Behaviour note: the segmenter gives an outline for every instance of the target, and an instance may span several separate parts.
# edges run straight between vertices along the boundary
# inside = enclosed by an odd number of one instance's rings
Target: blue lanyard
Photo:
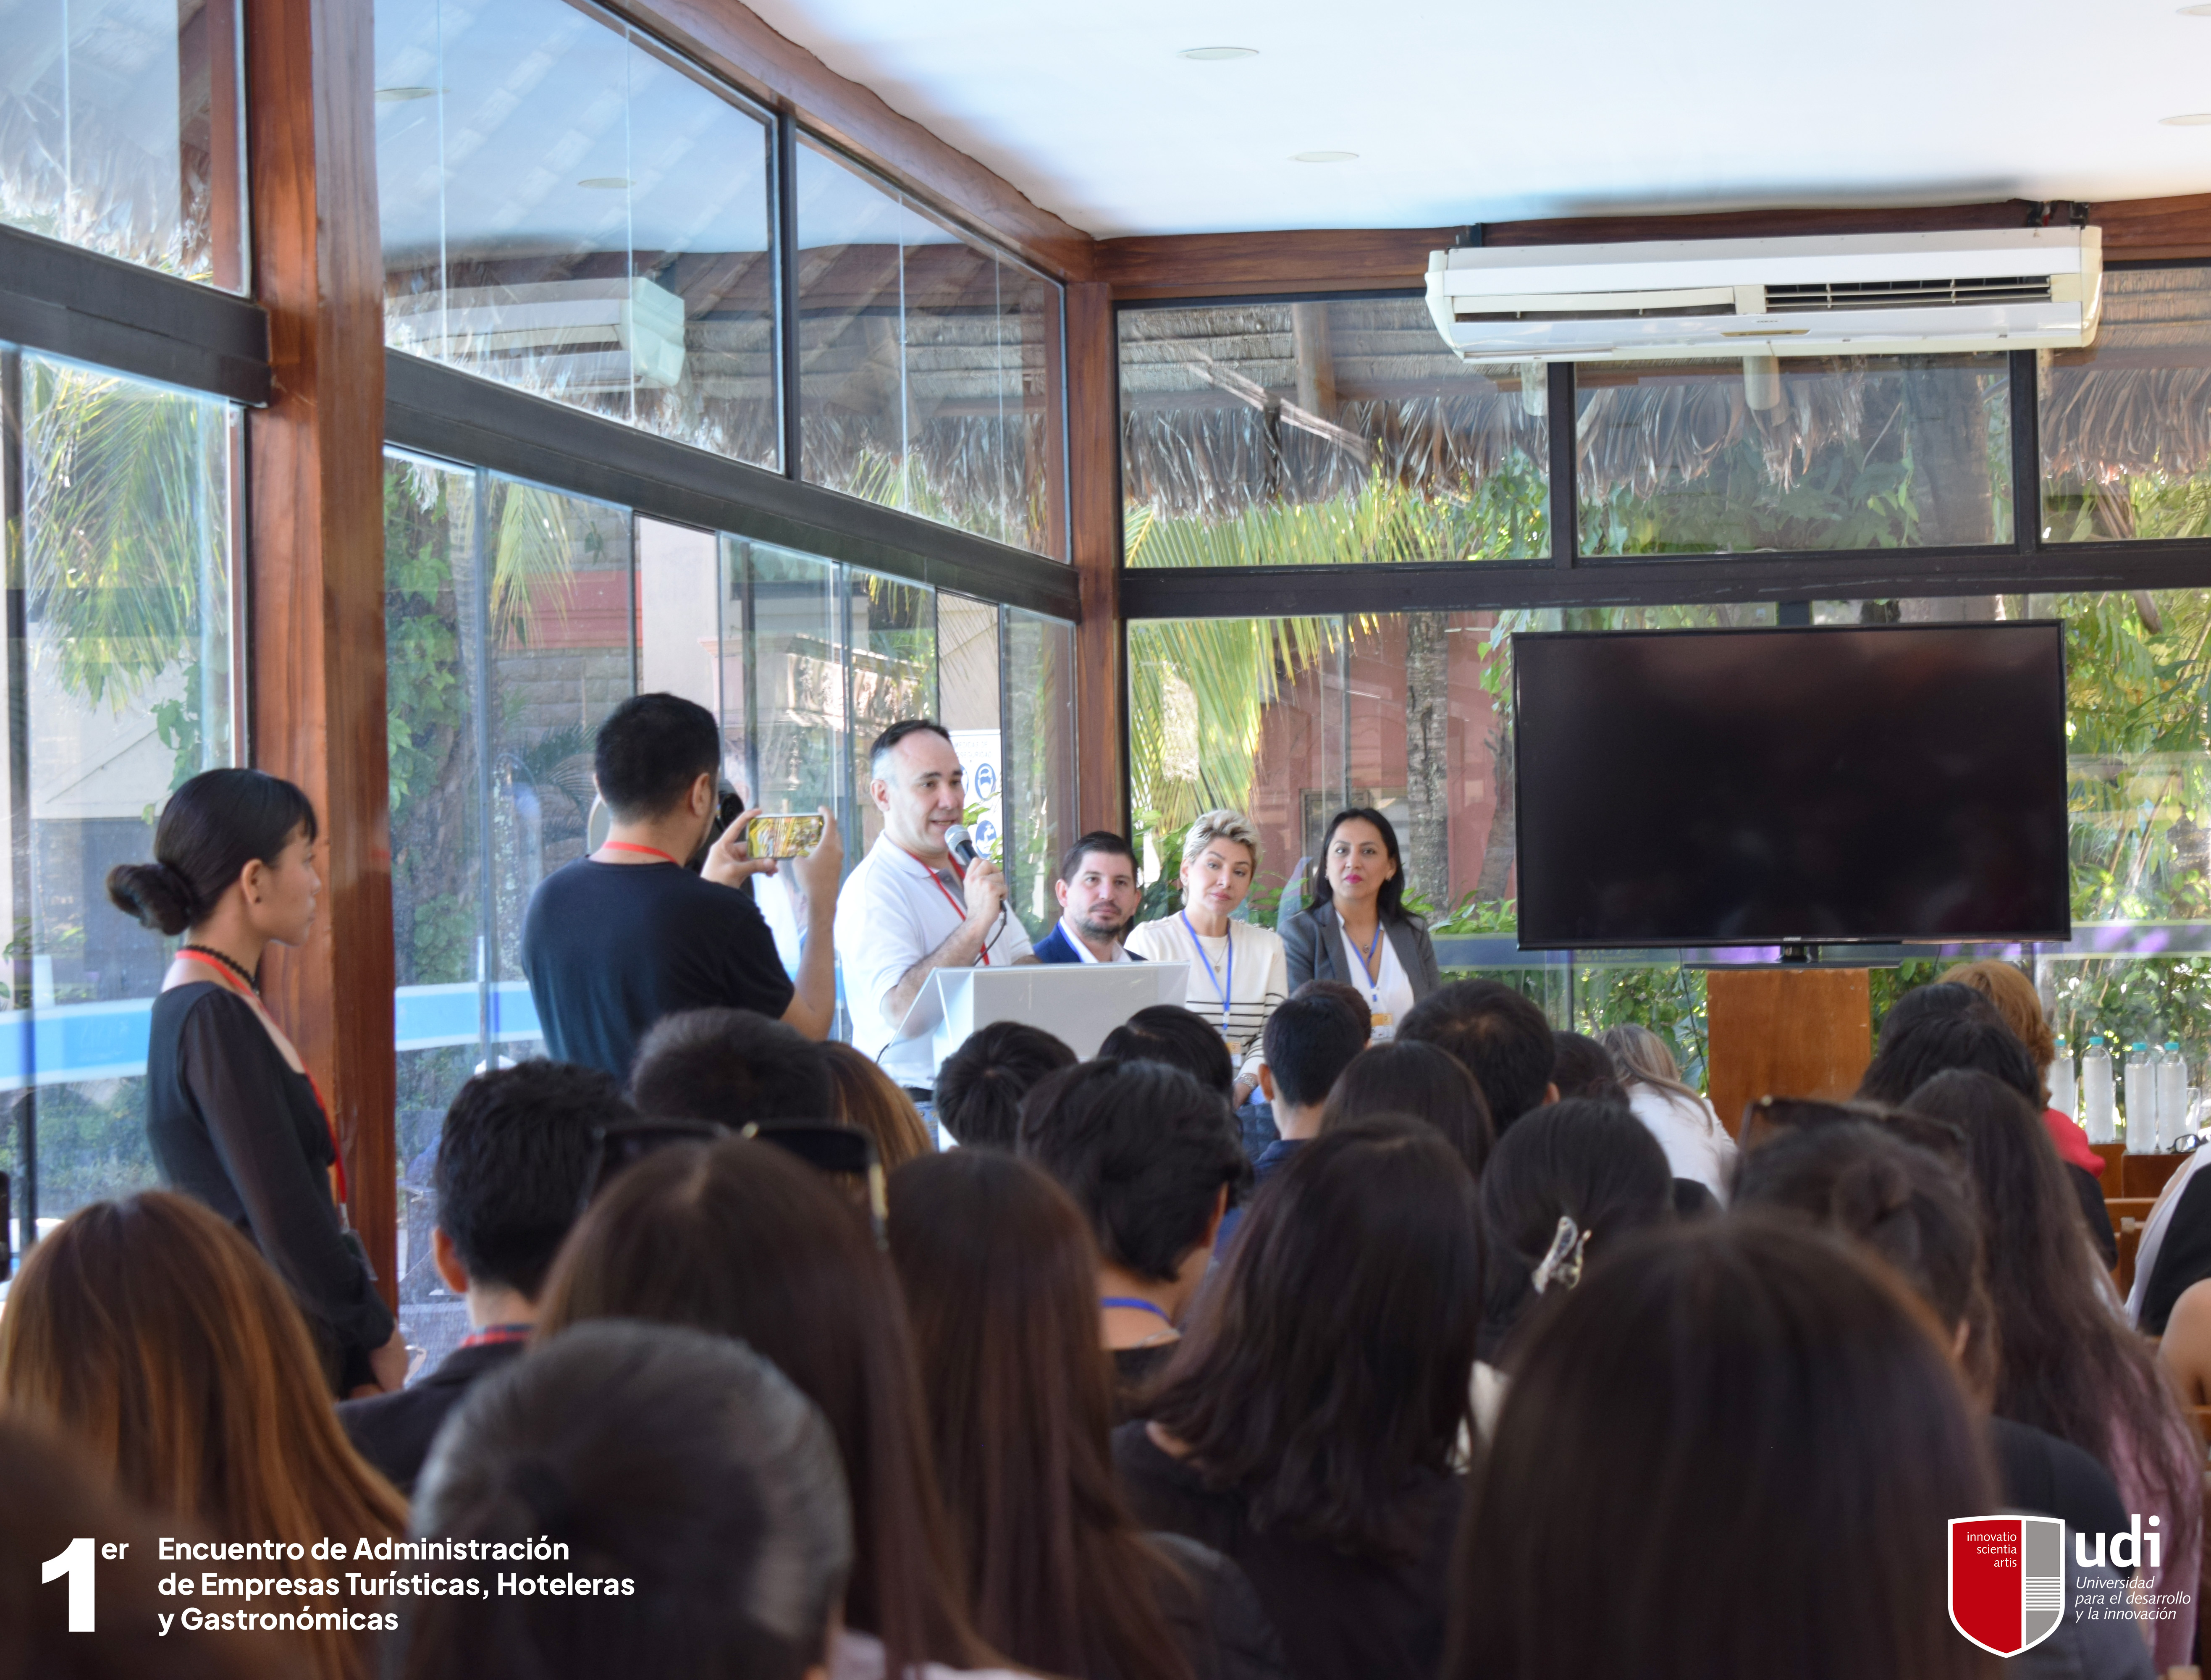
[[[1233,924],[1228,937],[1224,977],[1215,973],[1208,957],[1185,912],[1180,912],[1179,917],[1219,997],[1221,1007],[1222,1032],[1226,1035],[1229,1021],[1231,996],[1233,991]]]
[[[1172,1321],[1171,1315],[1156,1303],[1142,1298],[1130,1296],[1106,1295],[1100,1298],[1101,1308],[1118,1308],[1140,1311],[1158,1316],[1172,1326]]]

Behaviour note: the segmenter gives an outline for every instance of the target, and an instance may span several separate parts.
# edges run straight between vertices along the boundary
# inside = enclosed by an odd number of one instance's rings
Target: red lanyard
[[[641,845],[609,840],[602,843],[600,850],[644,854],[681,867],[681,860],[663,850]]]
[[[468,1335],[457,1345],[462,1349],[527,1342],[534,1328],[530,1324],[500,1324],[486,1326]]]
[[[342,1151],[329,1108],[311,1071],[301,1069],[328,1129],[334,1155],[332,1168],[336,1200],[342,1206],[349,1201],[348,1178]],[[191,950],[179,950],[177,959],[197,962],[213,970],[221,979],[219,983],[234,994],[245,998],[271,1029],[275,1025],[257,996],[240,991],[233,975],[217,961]]]
[[[915,861],[942,895],[964,922],[967,913],[966,906],[946,888],[937,872],[902,845],[897,848]],[[978,958],[983,966],[990,966],[987,946],[990,941],[986,938],[984,947]],[[955,859],[948,859],[956,876],[964,882],[964,871]]]

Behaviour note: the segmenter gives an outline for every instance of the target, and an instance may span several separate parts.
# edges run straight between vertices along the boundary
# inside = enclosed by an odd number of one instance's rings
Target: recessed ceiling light
[[[2211,111],[2169,116],[2160,120],[2163,125],[2188,126],[2211,125]]]
[[[395,86],[375,89],[375,98],[380,102],[399,102],[416,100],[433,97],[442,90],[437,88],[427,86]]]
[[[634,184],[629,178],[612,176],[585,178],[577,183],[579,188],[598,190],[621,190],[629,188]]]
[[[1180,51],[1177,56],[1188,60],[1204,62],[1233,60],[1258,56],[1257,50],[1241,46],[1201,46]]]
[[[1299,153],[1293,155],[1292,161],[1309,164],[1326,164],[1347,162],[1356,160],[1360,155],[1354,152],[1336,150],[1317,150]]]

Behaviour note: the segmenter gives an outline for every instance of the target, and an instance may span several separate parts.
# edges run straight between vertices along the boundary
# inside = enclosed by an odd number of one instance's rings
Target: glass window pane
[[[845,603],[850,622],[847,671],[850,695],[851,810],[857,822],[847,822],[848,857],[856,862],[881,833],[882,822],[869,795],[869,745],[883,729],[901,719],[938,715],[937,636],[935,592],[927,587],[856,570],[845,572]]]
[[[1006,868],[1009,900],[1034,940],[1047,934],[1060,915],[1052,888],[1060,857],[1077,836],[1075,697],[1075,629],[1071,624],[1009,609],[1004,615],[1005,689],[1008,710],[1004,800],[1009,838]]]
[[[950,732],[963,770],[967,809],[966,822],[977,848],[1004,864],[1007,816],[1003,797],[1006,779],[1005,743],[1001,711],[1000,610],[994,605],[949,592],[940,592],[936,599],[941,707],[936,717]]]
[[[464,1313],[439,1287],[428,1255],[435,1210],[429,1179],[443,1114],[460,1084],[477,1068],[542,1052],[518,955],[524,908],[542,875],[584,854],[593,802],[591,744],[599,721],[633,691],[636,658],[628,518],[623,511],[488,474],[396,455],[387,456],[385,554],[398,1067],[399,1257],[402,1314],[410,1340],[436,1355],[465,1332]]]
[[[734,623],[724,626],[721,540],[716,534],[638,516],[635,520],[639,649],[638,692],[677,694],[704,707],[724,725],[724,776],[735,785],[744,786],[750,779],[744,760],[742,644]]]
[[[1470,368],[1444,347],[1420,300],[1385,298],[1344,302],[1274,303],[1121,310],[1118,327],[1127,564],[1166,567],[1514,559],[1548,555],[1548,424],[1542,370],[1493,377]]]
[[[2002,355],[1781,360],[1778,373],[1759,373],[1733,363],[1585,364],[1577,367],[1580,546],[1587,555],[1736,552],[2005,543],[2012,541],[2008,361]]]
[[[6,72],[0,78],[0,222],[233,291],[245,289],[239,33],[237,0],[0,0],[0,43],[5,43]]]
[[[1060,559],[1066,554],[1061,483],[1059,289],[808,143],[800,144],[795,186],[799,225],[798,288],[803,477],[857,496]]]
[[[28,725],[7,743],[24,776],[4,801],[4,874],[11,943],[0,1028],[0,1081],[17,1214],[51,1222],[87,1202],[158,1182],[144,1130],[143,1074],[150,1008],[174,945],[112,909],[103,886],[110,867],[152,857],[153,820],[171,791],[200,771],[234,761],[233,527],[239,437],[235,410],[222,403],[28,354],[0,353],[8,429],[21,427],[21,484],[5,487],[11,519],[20,516],[27,639],[7,646],[8,716]],[[22,1175],[25,1140],[35,1142],[36,1184]]]
[[[2211,494],[2206,494],[2206,470],[2211,466],[2211,406],[2207,406],[2207,370],[2211,370],[2211,269],[2178,268],[2105,272],[2101,326],[2091,349],[2053,352],[2043,363],[2039,403],[2043,482],[2043,537],[2050,542],[2085,542],[2203,536],[2211,532]]]
[[[463,12],[433,0],[377,0],[378,161],[389,343],[740,460],[772,467],[778,464],[766,123],[613,21],[559,0],[500,0]]]
[[[766,810],[807,811],[827,806],[849,822],[845,743],[848,700],[843,657],[844,631],[838,595],[839,568],[832,563],[785,549],[732,539],[734,546],[745,551],[749,569],[749,657],[755,800]]]

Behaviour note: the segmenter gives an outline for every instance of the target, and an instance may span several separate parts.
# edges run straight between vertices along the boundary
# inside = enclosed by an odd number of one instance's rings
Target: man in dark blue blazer
[[[1033,947],[1038,961],[1047,964],[1142,961],[1121,944],[1142,902],[1134,852],[1127,839],[1110,832],[1098,831],[1082,835],[1061,859],[1054,889],[1063,914],[1054,930]]]

